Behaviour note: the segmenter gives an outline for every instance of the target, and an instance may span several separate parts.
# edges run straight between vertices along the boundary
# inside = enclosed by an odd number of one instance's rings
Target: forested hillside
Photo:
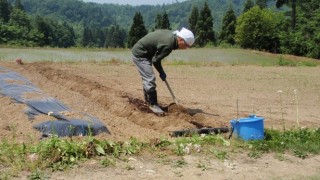
[[[151,30],[154,25],[156,16],[159,13],[166,12],[172,25],[173,29],[184,26],[188,26],[188,17],[193,6],[200,8],[206,0],[192,0],[166,5],[161,5],[153,6],[149,5],[135,6],[126,5],[108,4],[86,3],[79,0],[21,0],[21,2],[24,7],[26,12],[31,15],[38,15],[44,17],[49,17],[55,20],[65,21],[70,23],[81,24],[85,26],[92,26],[92,25],[100,27],[108,26],[112,24],[117,23],[120,27],[124,27],[128,30],[133,21],[133,17],[136,11],[142,12],[146,28]],[[211,0],[206,2],[212,11],[212,14],[214,18],[214,29],[219,30],[221,26],[222,18],[227,9],[228,9],[229,1],[225,0]],[[244,0],[231,0],[232,4],[234,8],[236,15],[240,15],[243,9]],[[9,0],[13,4],[16,0]]]

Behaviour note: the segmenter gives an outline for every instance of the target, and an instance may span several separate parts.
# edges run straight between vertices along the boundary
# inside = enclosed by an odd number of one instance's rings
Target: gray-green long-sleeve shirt
[[[152,62],[159,62],[164,58],[169,55],[172,51],[178,48],[177,39],[176,35],[171,32],[173,31],[167,30],[157,30],[148,34],[142,38],[134,45],[132,49],[132,53],[135,57],[142,58],[146,58],[152,60]]]

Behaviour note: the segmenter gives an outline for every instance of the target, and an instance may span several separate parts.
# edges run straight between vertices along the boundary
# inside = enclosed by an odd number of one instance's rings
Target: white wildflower
[[[201,153],[201,145],[197,144],[195,144],[194,147],[195,151],[199,153],[200,151]]]

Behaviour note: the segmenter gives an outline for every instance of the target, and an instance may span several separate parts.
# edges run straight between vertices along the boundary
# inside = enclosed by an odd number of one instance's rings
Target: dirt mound
[[[7,63],[8,68],[17,71],[23,75],[41,89],[43,88],[61,99],[65,104],[72,104],[72,108],[83,109],[91,113],[92,110],[88,110],[87,103],[82,101],[83,97],[94,106],[98,106],[106,113],[108,113],[107,117],[102,117],[103,121],[110,130],[114,130],[116,134],[123,133],[123,130],[130,129],[130,133],[126,132],[125,134],[129,136],[134,136],[137,134],[145,133],[146,128],[149,132],[147,137],[159,136],[159,134],[168,135],[171,131],[187,129],[191,129],[207,127],[226,127],[225,123],[213,120],[216,116],[211,116],[210,119],[200,110],[184,108],[182,105],[170,104],[167,106],[162,106],[167,115],[163,117],[159,117],[153,114],[141,98],[136,98],[130,91],[124,90],[112,84],[116,83],[106,79],[99,81],[99,75],[84,73],[84,69],[74,69],[65,65],[54,63],[28,63],[23,65],[19,65]],[[70,98],[68,94],[72,94],[72,98]],[[101,109],[98,113],[101,114]],[[79,103],[74,103],[76,101]]]

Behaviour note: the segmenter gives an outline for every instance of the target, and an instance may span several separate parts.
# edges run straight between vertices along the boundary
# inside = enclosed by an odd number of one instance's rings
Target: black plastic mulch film
[[[58,100],[45,94],[42,90],[33,85],[30,81],[19,74],[8,69],[0,66],[0,94],[9,97],[14,100],[18,103],[22,103],[28,105],[24,112],[28,115],[29,120],[33,120],[35,116],[42,114],[48,115],[54,117],[54,120],[49,120],[35,125],[32,127],[41,132],[43,137],[54,135],[61,137],[66,136],[77,136],[96,135],[103,132],[110,133],[107,127],[101,123],[99,119],[86,113],[82,112],[75,112],[73,111]],[[71,118],[67,116],[73,116]]]

